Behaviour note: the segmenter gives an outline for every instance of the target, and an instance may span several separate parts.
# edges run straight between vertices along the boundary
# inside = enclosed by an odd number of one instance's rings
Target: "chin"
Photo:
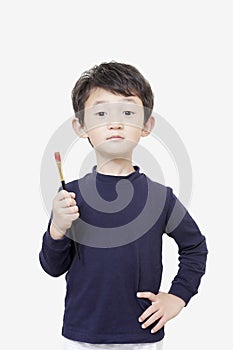
[[[138,144],[135,142],[133,142],[129,140],[121,140],[123,141],[118,142],[120,141],[106,141],[94,147],[97,152],[102,153],[110,155],[122,155],[126,154],[131,153],[136,146]]]

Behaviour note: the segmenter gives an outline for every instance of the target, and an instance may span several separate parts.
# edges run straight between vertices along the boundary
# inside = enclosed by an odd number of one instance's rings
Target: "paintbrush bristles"
[[[54,156],[55,156],[56,163],[58,168],[60,179],[63,183],[64,180],[63,172],[62,170],[61,157],[59,152],[55,152]]]
[[[54,154],[56,162],[61,162],[61,159],[60,152],[55,152],[55,154]]]

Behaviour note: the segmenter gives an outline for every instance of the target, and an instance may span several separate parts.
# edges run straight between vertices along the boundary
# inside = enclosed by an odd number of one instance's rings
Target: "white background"
[[[230,124],[232,113],[232,21],[231,1],[184,0],[170,1],[117,1],[29,1],[23,0],[2,2],[0,11],[1,55],[1,194],[1,349],[62,349],[61,331],[65,288],[64,275],[56,279],[49,276],[41,269],[38,259],[42,236],[46,228],[48,217],[41,200],[40,183],[40,167],[45,148],[53,133],[73,113],[70,95],[73,85],[83,71],[104,61],[115,60],[135,65],[150,82],[155,93],[155,110],[170,122],[182,139],[191,158],[194,180],[192,198],[189,209],[207,239],[209,254],[206,274],[203,278],[199,292],[177,318],[170,321],[166,327],[165,350],[224,349],[231,347],[232,335],[230,324],[232,309],[232,226],[232,128]],[[165,240],[165,271],[163,286],[168,288],[176,269],[176,249],[170,241]],[[177,180],[173,171],[166,179],[167,184],[176,189]],[[156,146],[153,150],[156,157]]]

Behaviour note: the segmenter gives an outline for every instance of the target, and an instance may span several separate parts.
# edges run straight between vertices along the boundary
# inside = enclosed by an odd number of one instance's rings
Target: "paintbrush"
[[[58,170],[62,187],[63,190],[66,190],[66,186],[62,169],[62,166],[60,152],[55,152],[55,154],[54,154]],[[71,234],[72,234],[75,247],[75,249],[79,259],[80,261],[80,256],[78,244],[76,244],[74,228],[73,224],[70,229],[71,229]]]
[[[54,154],[57,166],[59,173],[60,178],[63,191],[64,190],[66,190],[65,181],[64,182],[64,177],[62,169],[61,157],[59,152],[55,152],[55,154]]]

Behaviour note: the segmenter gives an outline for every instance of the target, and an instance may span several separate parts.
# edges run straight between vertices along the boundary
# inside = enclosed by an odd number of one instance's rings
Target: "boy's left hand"
[[[146,328],[153,323],[158,320],[160,321],[152,328],[151,333],[155,333],[164,326],[167,321],[173,318],[178,315],[185,305],[184,300],[172,294],[161,292],[160,291],[157,295],[151,292],[138,292],[136,297],[147,298],[151,301],[152,305],[145,310],[138,320],[140,322],[142,322],[142,328]]]

